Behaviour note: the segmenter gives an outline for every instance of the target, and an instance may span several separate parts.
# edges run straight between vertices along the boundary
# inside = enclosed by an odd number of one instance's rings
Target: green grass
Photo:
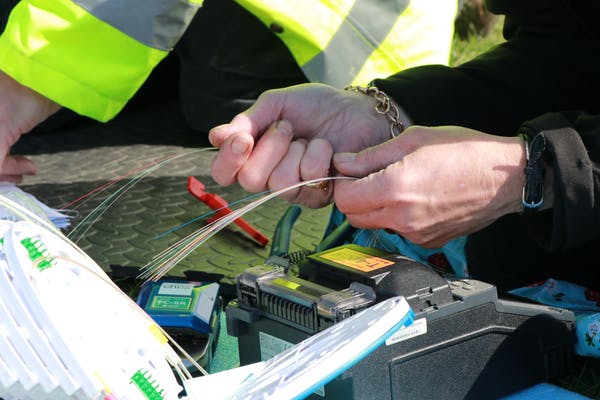
[[[452,47],[450,61],[450,66],[457,66],[469,60],[493,47],[498,44],[503,42],[502,29],[503,18],[498,18],[488,34],[484,36],[480,36],[475,33],[470,33],[468,39],[463,40],[456,36],[453,42]]]
[[[556,384],[567,389],[581,394],[594,399],[600,399],[600,360],[596,359],[580,357],[576,357],[574,370],[572,374],[566,377]],[[494,24],[488,35],[482,37],[473,33],[465,40],[455,37],[452,50],[450,64],[452,66],[457,66],[469,60],[504,41],[502,34],[502,19],[497,19]]]

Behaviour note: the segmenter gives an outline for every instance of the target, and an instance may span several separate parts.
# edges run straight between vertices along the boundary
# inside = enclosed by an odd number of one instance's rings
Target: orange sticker
[[[342,248],[319,256],[324,258],[357,270],[368,272],[394,264],[395,262],[347,248]]]

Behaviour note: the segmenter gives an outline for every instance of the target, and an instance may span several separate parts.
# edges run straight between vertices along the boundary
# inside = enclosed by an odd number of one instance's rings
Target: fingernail
[[[237,155],[242,155],[246,153],[249,149],[250,145],[251,144],[247,142],[247,140],[239,136],[236,136],[232,141],[231,146],[232,152]]]
[[[272,129],[276,130],[280,133],[290,136],[292,136],[292,127],[290,123],[284,120],[280,120],[275,122],[272,124]]]
[[[356,159],[356,153],[351,153],[346,152],[342,153],[335,153],[333,156],[333,161],[337,163],[345,163],[354,162]]]

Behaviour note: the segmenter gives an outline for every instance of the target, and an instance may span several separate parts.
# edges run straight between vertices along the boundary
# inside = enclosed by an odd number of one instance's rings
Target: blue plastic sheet
[[[575,327],[577,339],[575,352],[581,356],[596,357],[600,357],[600,292],[579,285],[564,281],[552,279],[549,279],[544,282],[527,287],[519,288],[511,291],[510,293],[548,305],[568,309],[574,312],[576,317],[576,322]]]

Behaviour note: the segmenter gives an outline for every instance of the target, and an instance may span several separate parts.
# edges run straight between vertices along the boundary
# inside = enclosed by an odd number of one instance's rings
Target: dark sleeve
[[[592,261],[600,246],[600,208],[596,205],[600,194],[599,170],[600,156],[600,116],[581,112],[564,112],[560,113],[548,113],[524,123],[522,127],[529,133],[543,134],[547,142],[544,156],[547,169],[553,175],[553,207],[540,211],[532,216],[509,214],[502,217],[487,227],[469,236],[465,249],[470,273],[477,279],[493,283],[501,290],[507,290],[552,278],[563,280],[600,290],[600,274]]]
[[[600,39],[585,23],[591,18],[581,18],[582,10],[575,12],[568,2],[552,0],[528,2],[510,1],[495,1],[498,10],[507,13],[504,31],[507,41],[469,62],[454,68],[436,65],[414,68],[373,82],[401,105],[416,124],[429,126],[456,125],[468,127],[493,134],[514,136],[523,125],[543,132],[547,139],[547,157],[554,179],[554,207],[526,220],[532,231],[531,237],[547,250],[562,250],[571,248],[597,237],[600,230],[600,207],[594,207],[598,192],[598,170],[600,159],[600,117],[592,115],[600,115]],[[597,6],[588,12],[599,14]],[[561,112],[564,110],[583,110],[580,112]]]
[[[505,30],[507,41],[469,62],[454,68],[438,65],[413,68],[374,82],[381,89],[387,93],[403,107],[417,125],[458,125],[502,135],[513,135],[523,122],[548,112],[576,109],[599,113],[600,101],[595,100],[600,92],[600,78],[598,72],[600,61],[600,41],[597,36],[591,33],[579,17],[566,8],[564,2],[548,0],[545,7],[533,11],[528,7],[506,15]]]
[[[522,127],[530,132],[544,135],[547,144],[544,157],[547,167],[547,171],[553,175],[553,206],[551,210],[532,217],[528,221],[534,238],[547,250],[565,250],[591,241],[600,237],[600,207],[596,207],[596,199],[600,199],[600,116],[577,112],[548,113],[525,123]]]

